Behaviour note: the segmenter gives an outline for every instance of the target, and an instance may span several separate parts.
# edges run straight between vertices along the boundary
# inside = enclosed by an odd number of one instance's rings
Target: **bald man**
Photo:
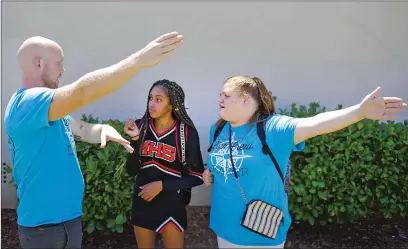
[[[20,243],[23,248],[80,248],[82,243],[82,226],[81,221],[84,190],[84,181],[76,154],[74,137],[82,141],[92,143],[101,143],[101,147],[105,146],[107,141],[113,141],[121,144],[130,152],[134,151],[127,140],[123,139],[117,131],[109,125],[89,124],[72,118],[70,114],[82,107],[116,91],[141,70],[153,66],[174,55],[176,50],[183,43],[182,36],[175,32],[158,37],[142,49],[113,65],[88,73],[69,85],[59,87],[59,81],[64,71],[64,56],[62,48],[54,41],[41,37],[31,37],[22,44],[18,52],[18,58],[22,75],[22,87],[13,94],[6,108],[4,122],[9,141],[10,160],[14,166],[13,174],[17,187],[17,194],[20,202],[17,209]]]

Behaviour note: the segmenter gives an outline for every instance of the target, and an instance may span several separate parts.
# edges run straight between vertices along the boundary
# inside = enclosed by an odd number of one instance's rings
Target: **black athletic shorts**
[[[160,233],[168,226],[174,226],[179,232],[184,232],[187,227],[187,215],[183,192],[173,191],[162,191],[154,198],[149,202],[138,196],[141,189],[135,186],[132,201],[132,212],[131,221],[133,225],[154,231]]]

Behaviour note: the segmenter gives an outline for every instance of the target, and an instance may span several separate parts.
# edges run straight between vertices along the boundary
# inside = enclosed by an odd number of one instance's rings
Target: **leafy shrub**
[[[9,164],[5,163],[3,163],[3,167],[4,171],[6,174],[10,174],[11,176],[11,180],[7,183],[11,186],[15,188],[17,188],[17,184],[16,186],[14,179],[12,175],[12,171],[13,169]]]
[[[346,128],[333,133],[323,135],[307,140],[305,151],[298,153],[293,153],[291,157],[292,163],[292,174],[290,188],[290,210],[296,220],[304,220],[314,225],[316,218],[323,225],[327,223],[337,223],[352,222],[359,218],[366,217],[374,213],[380,213],[386,218],[396,215],[405,216],[408,212],[408,120],[403,123],[364,120]],[[285,114],[296,117],[308,117],[326,111],[324,107],[320,107],[319,103],[311,103],[308,108],[304,106],[297,107],[294,103],[290,111],[281,110],[281,114]]]
[[[129,153],[119,144],[109,141],[105,149],[100,149],[100,144],[92,144],[81,142],[76,142],[78,157],[84,177],[86,186],[83,207],[83,219],[88,233],[92,233],[96,229],[101,231],[105,231],[122,233],[124,228],[127,224],[131,208],[131,196],[133,189],[134,178],[128,175],[125,171],[124,165]],[[117,120],[110,120],[106,122],[102,122],[110,125],[116,129],[121,135],[125,137],[123,130],[125,124]],[[87,117],[83,116],[82,120],[91,123],[99,123],[99,121],[91,116]]]

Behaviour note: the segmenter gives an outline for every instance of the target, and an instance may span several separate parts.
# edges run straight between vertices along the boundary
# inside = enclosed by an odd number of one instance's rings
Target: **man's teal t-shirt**
[[[13,94],[5,110],[4,122],[8,140],[10,159],[13,166],[13,175],[17,188],[17,196],[19,200],[19,204],[17,208],[18,224],[23,226],[32,227],[41,225],[58,223],[82,216],[82,204],[84,189],[84,181],[77,158],[74,138],[69,125],[70,116],[52,122],[48,121],[49,108],[56,90],[42,87],[27,89],[21,89]]]
[[[229,139],[230,124],[227,122],[213,145],[208,158],[208,166],[214,177],[212,192],[210,218],[210,228],[220,237],[234,244],[250,246],[269,246],[282,244],[286,239],[287,232],[291,224],[291,219],[288,208],[288,201],[283,183],[270,157],[262,153],[262,146],[257,134],[257,126],[249,124],[237,127],[231,127],[232,131],[231,139],[233,150],[232,155],[241,185],[248,201],[257,199],[265,201],[283,210],[284,214],[284,222],[279,228],[276,239],[268,238],[251,231],[240,225],[246,206],[236,181],[230,160]],[[265,121],[266,140],[277,161],[284,176],[288,171],[287,167],[291,151],[299,151],[304,149],[305,143],[303,142],[295,146],[294,142],[295,118],[281,115],[274,115]],[[215,130],[215,123],[210,130],[210,143],[212,143]]]

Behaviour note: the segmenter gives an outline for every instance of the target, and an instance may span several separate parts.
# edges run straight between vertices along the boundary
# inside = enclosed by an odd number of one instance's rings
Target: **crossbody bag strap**
[[[234,173],[234,176],[236,180],[240,191],[243,199],[246,205],[248,202],[242,187],[239,180],[238,174],[235,168],[234,159],[233,161],[232,146],[232,133],[231,126],[229,123],[229,143],[230,157],[231,165],[233,169]]]

